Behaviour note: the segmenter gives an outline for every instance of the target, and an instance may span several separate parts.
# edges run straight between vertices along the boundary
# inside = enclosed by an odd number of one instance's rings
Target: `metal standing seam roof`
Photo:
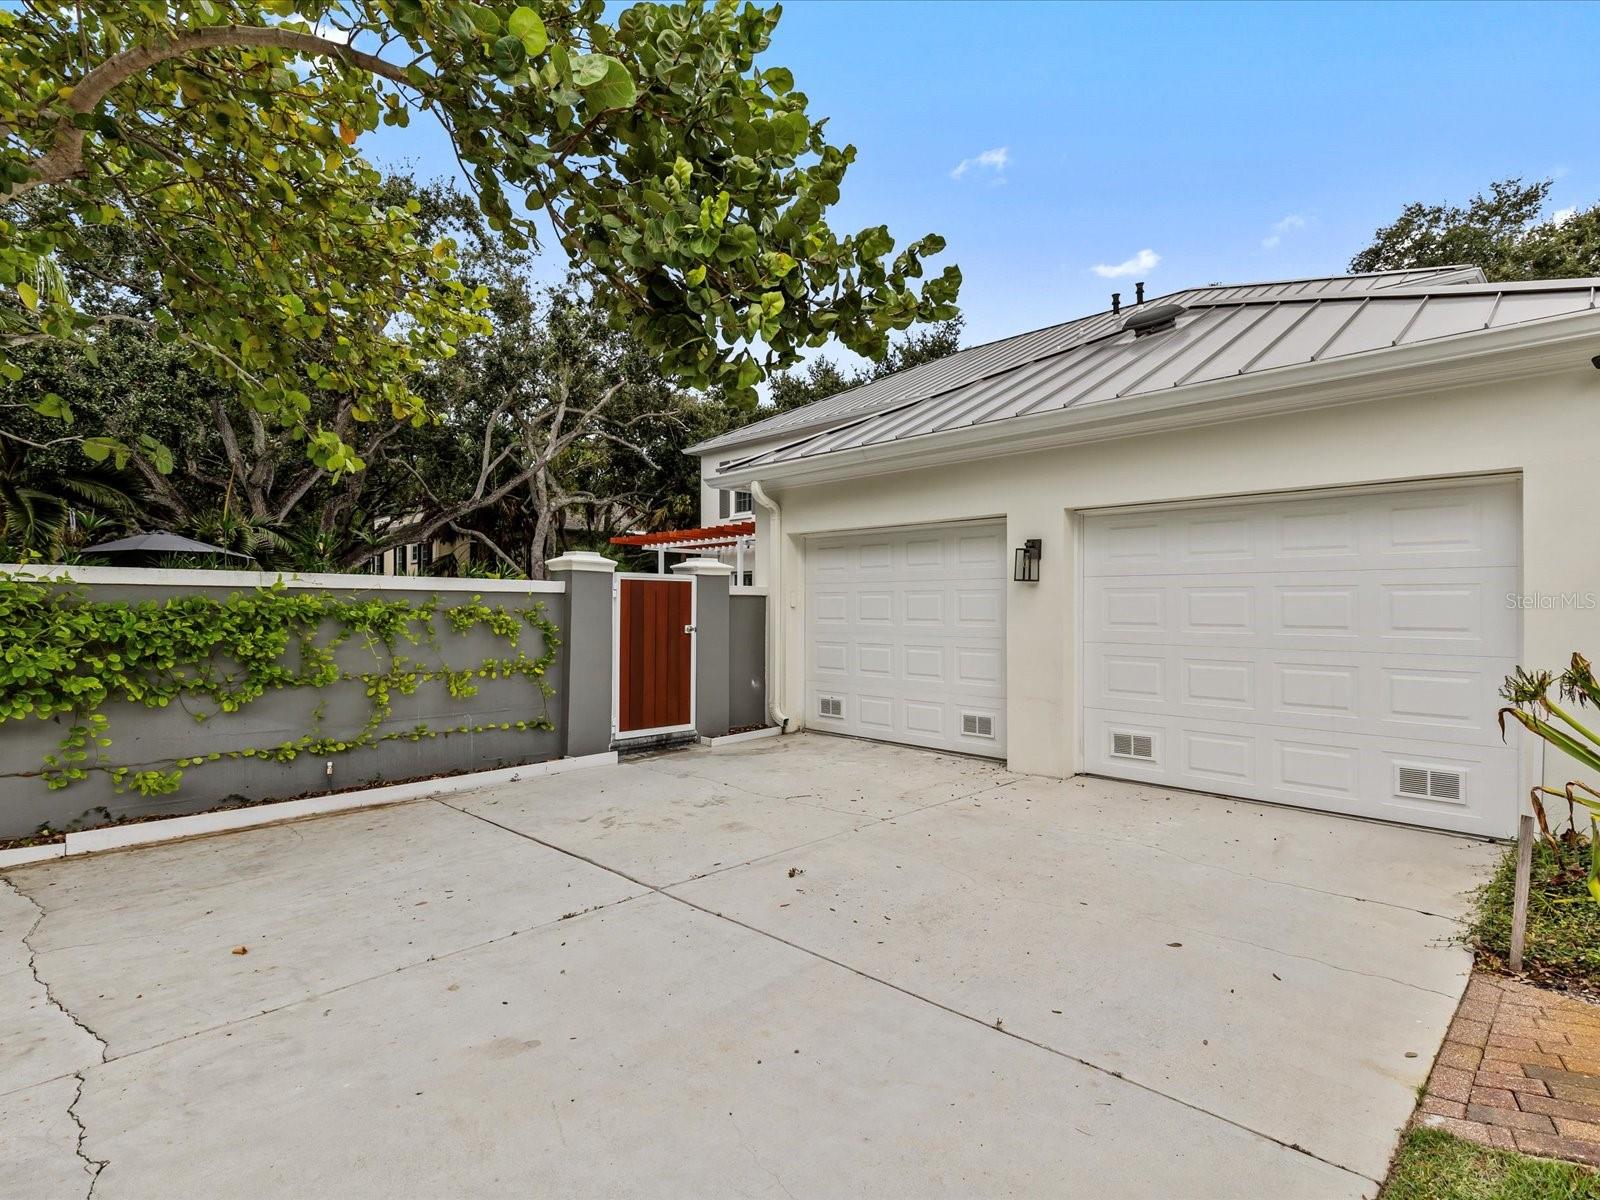
[[[1054,354],[1117,329],[1134,306],[1125,307],[1119,315],[1107,311],[962,350],[936,361],[921,364],[799,408],[781,413],[689,447],[688,453],[700,454],[838,425],[864,415],[936,394]],[[1193,288],[1146,300],[1146,310],[1158,303],[1200,304],[1234,300],[1312,298],[1403,287],[1418,283],[1482,283],[1484,277],[1477,267],[1448,267]]]
[[[739,467],[782,463],[1051,411],[1086,407],[1178,388],[1515,325],[1597,309],[1597,279],[1509,283],[1404,284],[1387,287],[1305,294],[1260,295],[1227,288],[1235,295],[1188,302],[1171,331],[1139,338],[1120,328],[1126,309],[1112,328],[1057,353],[868,414],[739,461]]]

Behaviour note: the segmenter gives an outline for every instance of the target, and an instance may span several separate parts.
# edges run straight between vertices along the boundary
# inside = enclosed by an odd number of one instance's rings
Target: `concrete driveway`
[[[1460,839],[1105,781],[1027,779],[975,760],[805,734],[716,751],[678,752],[461,795],[9,872],[0,896],[0,1196],[542,1196],[1371,1196],[1465,984],[1468,956],[1448,943],[1464,896],[1492,860],[1493,848]]]

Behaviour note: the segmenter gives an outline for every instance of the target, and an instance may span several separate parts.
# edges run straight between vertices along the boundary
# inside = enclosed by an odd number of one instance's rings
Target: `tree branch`
[[[457,522],[451,521],[448,526],[453,532],[481,542],[485,545],[504,563],[513,571],[519,575],[523,574],[521,566],[501,549],[495,542],[486,535],[477,530],[461,525]]]
[[[170,40],[150,45],[136,46],[107,59],[85,75],[71,91],[62,114],[56,117],[51,148],[28,163],[29,178],[14,186],[5,199],[14,201],[40,185],[58,184],[82,175],[86,169],[83,158],[85,131],[74,123],[73,117],[92,113],[111,91],[129,79],[161,63],[211,49],[259,48],[292,50],[308,56],[331,58],[401,85],[411,82],[403,69],[344,44],[311,34],[277,27],[230,25],[192,29]]]

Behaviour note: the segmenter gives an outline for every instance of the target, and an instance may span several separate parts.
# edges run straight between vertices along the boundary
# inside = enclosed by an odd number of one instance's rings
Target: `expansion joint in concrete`
[[[1381,1182],[1359,1171],[1208,1108],[1131,1077],[1119,1071],[1001,1027],[1000,1023],[959,1009],[792,940],[674,893],[671,889],[681,884],[655,885],[597,859],[449,803],[437,797],[436,802],[503,831],[589,865],[716,920],[726,922],[753,934],[770,940],[958,1018],[978,1024],[985,1029],[1122,1082],[1291,1151],[1378,1186]]]

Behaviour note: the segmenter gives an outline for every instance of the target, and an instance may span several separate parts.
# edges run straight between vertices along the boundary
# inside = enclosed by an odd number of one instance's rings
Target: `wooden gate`
[[[670,576],[625,574],[615,578],[616,643],[615,729],[619,739],[694,730],[694,651],[695,579]]]

